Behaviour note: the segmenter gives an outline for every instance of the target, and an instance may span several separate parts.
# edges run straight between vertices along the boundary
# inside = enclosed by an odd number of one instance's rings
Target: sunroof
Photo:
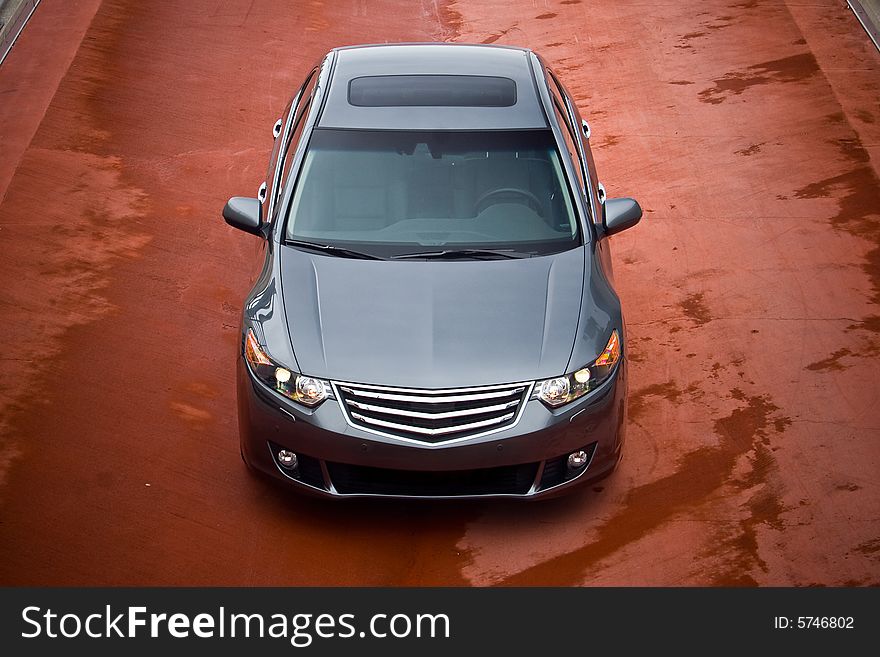
[[[350,105],[365,107],[424,106],[481,107],[507,107],[516,104],[516,86],[513,80],[505,77],[461,75],[386,75],[353,78],[349,83],[348,98]]]

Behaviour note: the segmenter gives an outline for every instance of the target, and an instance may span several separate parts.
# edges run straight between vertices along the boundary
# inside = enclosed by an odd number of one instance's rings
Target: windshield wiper
[[[366,259],[381,260],[382,258],[374,255],[333,245],[293,239],[289,239],[284,242],[287,245],[308,249],[314,249],[342,257],[361,259]]]
[[[447,250],[407,253],[391,256],[391,259],[414,259],[418,258],[433,259],[451,259],[462,258],[481,259],[485,260],[502,258],[509,259],[517,259],[530,256],[530,254],[519,253],[511,249],[499,249],[495,250],[485,249],[461,249],[457,250]]]

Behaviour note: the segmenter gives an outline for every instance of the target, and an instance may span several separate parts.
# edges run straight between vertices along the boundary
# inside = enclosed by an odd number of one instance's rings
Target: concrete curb
[[[0,66],[2,64],[29,19],[39,4],[41,0],[23,0],[11,14],[7,23],[0,27]],[[6,4],[0,1],[0,5]]]
[[[880,50],[880,15],[880,2],[877,0],[848,0],[848,4],[866,31],[876,47]]]

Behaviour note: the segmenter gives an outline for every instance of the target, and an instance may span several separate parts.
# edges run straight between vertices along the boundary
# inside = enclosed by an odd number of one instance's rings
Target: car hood
[[[464,387],[533,380],[563,374],[569,362],[577,329],[584,278],[584,248],[579,248],[555,255],[521,259],[481,261],[381,261],[341,258],[282,247],[280,272],[287,323],[296,360],[301,373],[338,381],[422,388]]]

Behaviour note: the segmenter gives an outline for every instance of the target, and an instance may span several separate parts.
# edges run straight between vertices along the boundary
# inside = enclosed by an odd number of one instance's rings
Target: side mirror
[[[609,236],[623,231],[637,224],[640,220],[642,216],[642,210],[639,204],[635,199],[625,197],[606,199],[604,204],[605,212],[604,225],[605,235]]]
[[[222,214],[227,224],[243,231],[262,237],[261,204],[259,200],[255,198],[243,197],[231,197],[223,209]]]
[[[273,140],[277,139],[279,135],[280,136],[283,124],[280,117],[273,126],[272,132],[273,136]]]

